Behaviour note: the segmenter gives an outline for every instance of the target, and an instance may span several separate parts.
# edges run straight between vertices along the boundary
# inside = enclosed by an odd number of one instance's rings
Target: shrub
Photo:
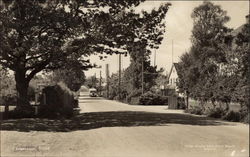
[[[130,104],[137,105],[139,104],[139,99],[138,101],[140,94],[141,96],[141,90],[136,89],[134,90],[128,94],[125,101]]]
[[[177,99],[178,107],[176,108],[181,109],[185,109],[186,107],[185,103],[185,99],[182,97],[178,97]]]
[[[52,118],[52,119],[56,118],[60,118],[64,117],[65,118],[69,118],[73,116],[74,114],[74,109],[71,107],[66,106],[64,107],[56,108],[55,106],[47,105],[42,105],[39,110],[39,112],[38,117],[43,118]]]
[[[148,92],[139,97],[139,104],[144,105],[165,105],[167,102],[167,97],[164,97],[157,94],[155,94],[151,92]]]
[[[204,114],[204,113],[203,109],[199,106],[191,106],[190,108],[185,110],[186,113],[197,114],[195,115],[200,115]]]
[[[17,103],[17,99],[16,95],[6,95],[8,96],[3,96],[0,98],[1,102],[0,100],[0,105],[4,105],[15,106]]]
[[[139,99],[140,99],[138,96],[136,97],[132,97],[130,100],[130,104],[135,105],[139,105],[140,103]]]
[[[243,117],[241,117],[241,122],[249,124],[249,120],[250,116],[249,114]]]
[[[35,113],[34,108],[30,108],[19,110],[21,109],[16,108],[13,110],[8,112],[8,118],[18,119],[19,118],[31,118],[35,117]]]
[[[73,115],[74,109],[72,109],[78,107],[78,101],[74,99],[74,95],[73,92],[68,89],[65,84],[61,83],[58,84],[53,86],[51,86],[45,87],[43,90],[43,96],[44,94],[46,98],[46,102],[45,103],[43,99],[41,99],[41,105],[39,111],[39,117],[48,118],[52,118],[63,117],[68,118]]]
[[[222,118],[224,120],[236,122],[239,122],[241,118],[240,112],[230,111],[226,113]]]
[[[222,108],[218,107],[214,107],[216,108],[209,109],[206,114],[210,117],[217,118],[221,118],[226,114],[226,110]]]
[[[240,110],[241,120],[239,121],[246,123],[250,124],[249,123],[249,112],[247,106],[243,105]]]

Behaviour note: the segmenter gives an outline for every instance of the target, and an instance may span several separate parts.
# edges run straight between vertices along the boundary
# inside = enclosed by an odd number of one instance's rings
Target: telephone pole
[[[109,64],[106,64],[106,88],[107,94],[106,92],[106,97],[109,98]]]
[[[102,71],[100,69],[100,74],[99,87],[99,96],[101,96],[102,92]]]
[[[142,83],[142,96],[144,93],[144,52],[143,52],[145,49],[141,50],[139,50],[142,54],[142,67],[141,72],[142,70],[141,74],[142,72],[142,79],[141,77],[142,81],[141,79]]]
[[[119,54],[119,70],[118,74],[119,72],[118,81],[118,96],[120,101],[121,97],[121,54]]]

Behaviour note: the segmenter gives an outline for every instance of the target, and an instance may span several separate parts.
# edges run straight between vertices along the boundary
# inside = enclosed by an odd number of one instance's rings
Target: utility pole
[[[93,87],[91,88],[97,88],[97,81],[96,72],[94,75],[94,80],[92,81],[93,83]]]
[[[106,93],[107,91],[106,96],[108,99],[109,97],[109,64],[106,64]]]
[[[101,97],[102,91],[102,71],[100,69],[100,75],[99,88],[99,94]]]
[[[144,52],[142,55],[142,96],[144,93]]]
[[[118,83],[118,91],[119,101],[121,98],[121,54],[119,54],[119,70]]]

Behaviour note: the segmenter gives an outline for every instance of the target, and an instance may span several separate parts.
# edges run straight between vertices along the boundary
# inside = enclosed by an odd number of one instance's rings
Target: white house
[[[175,89],[177,91],[178,91],[177,87],[177,83],[179,79],[178,72],[179,74],[179,68],[178,63],[173,63],[173,64],[170,71],[168,78],[168,88]]]

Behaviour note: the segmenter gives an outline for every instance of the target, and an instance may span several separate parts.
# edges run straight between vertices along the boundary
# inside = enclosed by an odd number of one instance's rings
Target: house
[[[179,63],[173,63],[173,64],[171,68],[170,72],[168,76],[168,84],[167,88],[174,89],[176,91],[178,91],[177,83],[179,79],[180,67],[178,64]]]
[[[178,89],[178,84],[180,72],[180,65],[177,63],[173,63],[172,67],[171,68],[170,72],[168,76],[168,84],[166,89],[165,90],[166,96],[168,96],[168,108],[171,109],[181,109],[185,108],[185,106],[184,93],[180,93]]]

